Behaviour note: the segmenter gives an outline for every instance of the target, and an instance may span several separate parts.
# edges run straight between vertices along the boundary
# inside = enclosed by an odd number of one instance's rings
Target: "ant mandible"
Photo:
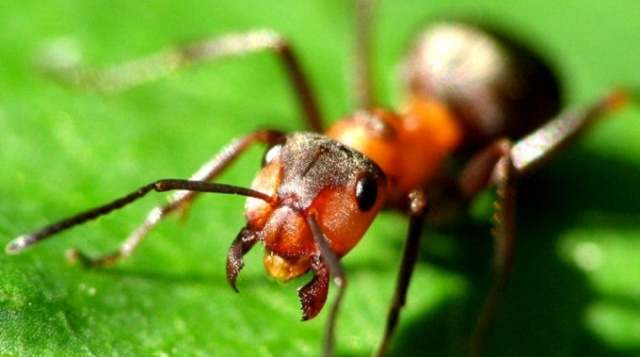
[[[446,216],[450,207],[464,205],[487,187],[497,187],[496,215],[498,224],[495,231],[498,272],[472,339],[471,354],[479,354],[497,309],[512,264],[515,233],[515,180],[538,166],[604,114],[624,104],[631,93],[616,89],[585,108],[560,111],[560,90],[555,76],[542,58],[522,45],[486,28],[466,22],[453,21],[436,24],[419,35],[404,62],[404,79],[410,96],[405,106],[397,111],[378,108],[373,94],[370,64],[370,35],[371,5],[362,0],[357,12],[357,74],[361,110],[337,122],[321,135],[323,127],[315,97],[290,45],[277,33],[265,30],[227,36],[176,48],[97,72],[76,66],[48,68],[54,76],[78,86],[103,90],[122,90],[192,64],[245,53],[272,50],[283,63],[312,132],[283,133],[275,130],[260,130],[232,142],[188,180],[168,179],[153,182],[119,199],[52,224],[36,232],[15,238],[5,249],[15,254],[50,236],[118,209],[154,191],[178,190],[167,205],[152,210],[141,225],[113,253],[93,259],[75,250],[74,256],[89,266],[107,266],[132,253],[155,225],[170,213],[188,208],[199,192],[226,193],[247,196],[245,211],[246,223],[231,245],[227,257],[227,279],[236,292],[236,278],[244,264],[243,257],[259,240],[265,247],[264,264],[269,275],[286,281],[311,271],[314,278],[298,290],[304,319],[315,318],[326,302],[331,277],[338,289],[327,324],[324,345],[324,355],[332,355],[337,315],[347,282],[339,259],[356,245],[382,207],[406,211],[410,221],[393,299],[388,315],[385,333],[375,355],[384,355],[389,348],[406,296],[425,220]],[[262,167],[250,189],[211,182],[254,143],[268,144]],[[449,161],[457,161],[459,170],[450,169]]]

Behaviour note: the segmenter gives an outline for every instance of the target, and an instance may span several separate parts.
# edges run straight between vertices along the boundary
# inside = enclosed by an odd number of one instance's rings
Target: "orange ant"
[[[369,56],[371,7],[363,2],[357,13],[360,104],[364,109],[337,122],[322,135],[323,124],[313,93],[290,45],[279,34],[265,30],[224,37],[180,47],[105,70],[95,71],[74,66],[49,68],[56,77],[79,86],[107,90],[121,90],[194,63],[212,61],[222,57],[271,49],[284,64],[309,126],[314,132],[285,133],[273,130],[260,130],[232,142],[188,180],[172,179],[158,180],[114,201],[47,226],[36,232],[18,237],[7,245],[6,252],[17,253],[48,237],[126,206],[153,191],[178,190],[166,205],[153,209],[142,224],[114,252],[94,259],[74,250],[74,257],[91,267],[110,265],[133,252],[156,224],[175,210],[187,209],[200,191],[248,196],[245,207],[246,224],[232,243],[227,256],[227,279],[236,292],[236,279],[244,264],[243,257],[259,240],[265,247],[264,264],[269,275],[286,281],[311,271],[314,278],[298,290],[304,320],[315,318],[325,305],[331,277],[338,289],[327,324],[324,346],[324,355],[332,355],[338,311],[347,283],[340,261],[362,237],[381,208],[397,209],[409,214],[410,222],[393,299],[388,315],[385,333],[375,355],[384,355],[389,347],[405,300],[425,220],[443,219],[453,207],[464,205],[487,187],[497,187],[495,236],[498,271],[473,337],[471,352],[478,355],[494,317],[512,265],[515,230],[516,180],[536,167],[603,115],[624,104],[631,93],[625,90],[613,91],[586,108],[561,111],[558,81],[545,61],[527,48],[488,29],[465,22],[442,22],[422,32],[405,59],[404,79],[410,95],[406,105],[398,111],[376,108],[372,92]],[[268,144],[261,168],[250,189],[211,182],[254,143]],[[460,164],[456,171],[447,165],[451,160]]]

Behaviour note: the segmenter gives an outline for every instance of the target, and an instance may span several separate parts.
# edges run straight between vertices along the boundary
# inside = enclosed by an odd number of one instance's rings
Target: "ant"
[[[451,211],[470,202],[481,190],[497,188],[495,239],[498,270],[473,337],[471,353],[478,355],[492,323],[514,259],[516,181],[540,165],[604,115],[624,105],[634,93],[623,89],[615,90],[582,109],[561,109],[559,83],[547,63],[530,49],[487,28],[463,21],[441,22],[419,34],[404,62],[404,78],[410,99],[399,111],[379,108],[373,94],[370,61],[370,23],[373,6],[363,1],[357,11],[357,55],[360,110],[337,122],[326,131],[310,85],[292,47],[280,34],[265,30],[227,36],[179,47],[100,71],[74,66],[49,68],[53,76],[80,87],[119,91],[193,64],[256,51],[273,51],[284,65],[311,132],[284,133],[276,130],[260,130],[235,140],[187,180],[165,179],[152,182],[114,201],[47,226],[35,232],[18,237],[7,245],[7,253],[18,253],[43,239],[121,208],[152,192],[179,191],[170,197],[170,203],[152,210],[143,223],[114,252],[94,259],[74,250],[73,257],[92,267],[106,266],[132,254],[154,226],[171,213],[187,209],[199,193],[208,192],[247,196],[245,208],[246,225],[232,243],[227,255],[227,279],[236,292],[236,279],[244,265],[243,256],[259,241],[265,245],[264,263],[269,275],[287,281],[311,271],[313,278],[298,291],[305,320],[314,318],[324,308],[331,280],[338,290],[329,312],[324,344],[324,355],[333,355],[336,320],[347,282],[340,259],[356,246],[379,211],[386,208],[400,210],[410,217],[393,300],[388,313],[386,331],[375,355],[384,355],[390,346],[405,301],[425,221],[445,219]],[[267,145],[262,168],[249,188],[211,182],[256,142]]]

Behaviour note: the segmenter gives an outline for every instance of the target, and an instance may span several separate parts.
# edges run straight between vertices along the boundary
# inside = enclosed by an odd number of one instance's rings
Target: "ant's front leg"
[[[181,190],[172,195],[169,203],[151,210],[142,224],[129,235],[121,244],[119,248],[110,253],[103,256],[93,258],[75,250],[70,251],[70,259],[74,260],[78,259],[86,265],[93,267],[108,266],[123,258],[130,256],[146,237],[150,230],[171,213],[177,210],[187,210],[198,193],[197,191]],[[252,143],[259,142],[272,144],[278,141],[283,134],[276,131],[262,130],[246,136],[235,141],[204,165],[191,177],[189,181],[200,181],[204,182],[211,181],[230,166]]]
[[[288,41],[274,30],[254,30],[245,33],[231,34],[169,48],[159,52],[102,69],[87,68],[81,63],[54,46],[45,50],[39,62],[43,71],[58,80],[84,89],[102,92],[119,92],[141,84],[155,80],[192,65],[216,61],[223,58],[265,51],[273,51],[283,65],[310,129],[316,132],[322,132],[322,120],[315,96],[294,52]]]
[[[427,199],[426,195],[422,190],[416,189],[411,192],[408,197],[410,218],[409,229],[404,245],[400,268],[396,281],[393,298],[387,314],[385,329],[383,337],[379,346],[374,352],[372,356],[380,357],[385,356],[390,346],[398,324],[401,310],[404,306],[406,302],[406,297],[412,275],[417,261],[421,237],[427,205]]]

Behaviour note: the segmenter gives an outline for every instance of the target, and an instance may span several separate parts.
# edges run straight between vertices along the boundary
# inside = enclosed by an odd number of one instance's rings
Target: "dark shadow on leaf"
[[[518,197],[518,227],[516,255],[514,270],[493,330],[486,345],[487,356],[635,356],[639,351],[612,346],[588,330],[585,324],[586,309],[597,299],[620,303],[620,297],[599,295],[590,285],[583,273],[559,258],[557,237],[567,228],[584,221],[584,212],[600,218],[592,223],[595,230],[602,225],[623,229],[640,230],[640,191],[637,184],[640,173],[640,168],[576,148],[558,158],[531,177],[520,181]],[[451,256],[445,257],[430,250],[429,233],[425,234],[426,242],[422,250],[422,262],[463,275],[469,285],[468,294],[461,298],[443,302],[400,330],[392,350],[391,356],[466,356],[465,350],[490,285],[492,274],[492,241],[489,222],[466,221],[455,227],[437,233],[435,239],[454,239],[456,248]],[[622,305],[635,314],[640,310],[640,303],[622,296]]]

